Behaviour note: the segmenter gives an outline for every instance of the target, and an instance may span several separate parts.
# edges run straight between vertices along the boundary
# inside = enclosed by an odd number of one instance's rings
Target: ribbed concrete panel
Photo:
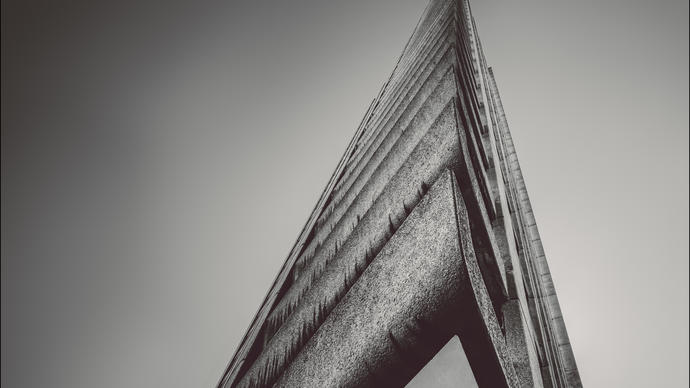
[[[434,0],[429,3],[387,81],[372,102],[220,382],[218,387],[306,387],[405,386],[450,338],[459,338],[478,387],[580,387],[581,383],[533,213],[494,78],[487,64],[468,0]]]
[[[306,292],[297,292],[303,296],[293,302],[295,306],[279,329],[267,344],[265,349],[247,375],[258,376],[269,366],[273,359],[283,354],[289,354],[301,346],[295,339],[306,329],[308,336],[313,329],[303,327],[305,322],[310,322],[308,326],[315,328],[321,323],[317,316],[321,309],[329,310],[337,303],[344,286],[354,275],[350,272],[358,264],[362,269],[366,267],[366,258],[376,254],[387,242],[391,234],[407,216],[407,212],[418,202],[426,182],[433,182],[446,166],[453,166],[457,157],[457,129],[453,104],[449,104],[439,117],[430,131],[422,140],[412,153],[407,161],[395,174],[386,187],[384,192],[366,214],[356,228],[352,235],[332,259],[313,269],[313,274],[304,278],[312,279]]]
[[[297,262],[295,267],[300,273],[305,272],[312,276],[317,266],[332,259],[348,239],[353,230],[357,227],[374,201],[379,196],[389,180],[409,157],[417,145],[424,137],[429,129],[438,124],[436,119],[446,110],[443,120],[448,120],[453,108],[448,104],[455,94],[452,71],[448,70],[444,82],[436,89],[437,93],[433,97],[433,102],[418,112],[414,119],[410,130],[405,132],[405,136],[394,144],[397,152],[382,154],[386,157],[376,167],[367,182],[362,183],[362,189],[358,191],[348,207],[342,211],[346,214],[332,227],[331,232],[323,242],[315,250],[314,256]],[[285,307],[293,303],[311,280],[311,278],[298,277],[281,302],[274,310],[274,314],[282,313]]]
[[[439,185],[435,185],[374,260],[284,374],[277,386],[309,386],[330,387],[353,386],[376,386],[378,381],[389,381],[397,377],[395,371],[413,375],[416,371],[406,366],[405,362],[412,362],[421,369],[431,352],[425,351],[427,346],[437,351],[453,332],[454,301],[460,296],[463,279],[467,277],[456,260],[461,256],[449,179],[444,179]],[[398,336],[398,331],[424,332],[423,326],[432,322],[444,322],[415,341],[409,334]],[[410,379],[402,374],[399,384]],[[395,341],[407,341],[399,346]]]
[[[381,142],[375,145],[376,153],[372,149],[373,158],[369,158],[360,171],[355,176],[355,180],[344,195],[332,202],[335,203],[323,212],[328,221],[322,221],[322,225],[310,244],[297,262],[295,278],[299,275],[304,264],[312,260],[319,249],[331,249],[335,238],[342,239],[342,235],[337,237],[329,236],[338,222],[343,223],[341,219],[344,213],[349,210],[354,200],[368,182],[383,160],[389,161],[395,157],[404,157],[405,153],[396,152],[402,147],[413,145],[424,133],[424,128],[428,128],[429,123],[442,108],[445,102],[456,93],[453,83],[453,77],[450,71],[449,54],[444,61],[438,63],[434,72],[424,83],[411,103],[396,122],[386,136],[381,138]]]
[[[361,170],[360,166],[368,160],[381,142],[382,137],[386,136],[391,127],[399,122],[400,116],[405,112],[414,111],[414,107],[408,109],[408,105],[424,101],[425,96],[419,96],[420,90],[435,79],[428,80],[429,75],[434,70],[434,77],[439,70],[443,74],[444,67],[438,62],[447,60],[447,51],[452,47],[453,25],[452,21],[447,21],[443,31],[443,36],[439,38],[430,51],[423,59],[415,63],[415,67],[411,69],[412,73],[406,78],[404,83],[400,83],[394,94],[381,101],[379,105],[366,124],[367,128],[372,128],[358,143],[358,151],[348,163],[348,168],[335,190],[334,203],[339,202],[341,192],[349,187],[354,175],[356,176]]]
[[[276,386],[282,387],[303,386],[333,387],[352,386],[396,386],[405,384],[462,325],[465,329],[461,337],[469,336],[470,326],[465,322],[470,315],[477,317],[492,313],[492,308],[485,308],[488,299],[482,286],[473,252],[467,214],[461,199],[456,193],[454,176],[449,172],[441,176],[422,201],[409,216],[300,353],[281,377]],[[515,386],[516,379],[506,351],[498,351],[499,357],[491,366],[484,360],[476,359],[477,354],[467,356],[481,383],[491,383],[495,386]],[[491,342],[492,333],[498,341],[496,346],[506,349],[493,315],[493,333],[471,332],[475,336]],[[466,301],[460,307],[457,301]]]

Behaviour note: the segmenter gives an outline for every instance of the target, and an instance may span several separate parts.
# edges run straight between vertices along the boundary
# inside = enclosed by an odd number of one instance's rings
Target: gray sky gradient
[[[216,384],[370,102],[393,67],[426,2],[382,0],[357,1],[167,2],[2,1],[2,387],[202,387]],[[487,59],[495,72],[584,384],[595,387],[688,386],[688,2],[676,0],[535,1],[475,0],[472,5]]]

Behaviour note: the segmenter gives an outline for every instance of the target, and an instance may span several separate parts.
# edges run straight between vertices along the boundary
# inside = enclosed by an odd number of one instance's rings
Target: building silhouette
[[[374,99],[252,323],[220,381],[218,387],[325,387],[384,386],[580,387],[581,383],[494,77],[486,63],[468,0],[431,0],[388,80]]]

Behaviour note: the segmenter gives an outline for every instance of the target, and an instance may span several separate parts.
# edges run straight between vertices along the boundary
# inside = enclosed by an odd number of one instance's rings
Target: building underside
[[[370,107],[218,385],[224,387],[332,387],[380,386],[577,387],[582,386],[494,77],[486,63],[468,1],[431,0],[394,69]]]

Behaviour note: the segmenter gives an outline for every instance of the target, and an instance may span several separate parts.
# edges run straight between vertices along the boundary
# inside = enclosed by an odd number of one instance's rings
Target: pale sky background
[[[2,387],[209,387],[216,384],[369,104],[390,72],[427,1],[421,0],[207,2],[154,1],[2,1]],[[536,1],[476,0],[472,4],[486,56],[496,75],[583,382],[590,387],[688,387],[688,2],[673,0]]]

